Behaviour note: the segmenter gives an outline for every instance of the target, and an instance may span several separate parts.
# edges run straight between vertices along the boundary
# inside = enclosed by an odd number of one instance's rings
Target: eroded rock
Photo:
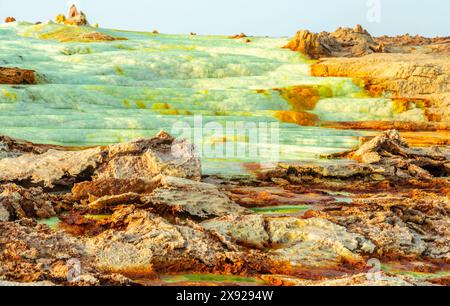
[[[384,176],[407,178],[430,179],[434,177],[444,177],[449,175],[450,151],[445,148],[434,147],[432,148],[410,148],[406,142],[401,137],[398,131],[390,130],[364,144],[356,151],[347,155],[352,158],[364,163],[377,165],[381,166],[385,169]]]
[[[26,189],[13,184],[0,185],[0,221],[12,221],[25,218],[33,218],[38,219],[49,218],[56,215],[53,205],[54,202],[57,202],[57,198],[44,192],[41,188],[32,188]]]
[[[288,286],[432,286],[431,283],[414,280],[406,277],[396,276],[392,276],[382,272],[377,272],[375,273],[366,273],[342,277],[333,279],[319,280],[306,280],[280,275],[271,275],[261,276],[264,280],[275,285]]]
[[[229,251],[221,242],[213,238],[200,228],[195,228],[184,225],[175,225],[156,215],[144,210],[137,210],[131,205],[113,214],[112,223],[121,224],[122,230],[108,230],[97,236],[87,240],[87,246],[89,253],[96,257],[102,266],[110,270],[126,272],[139,271],[149,271],[172,267],[175,271],[178,268],[187,270],[192,269],[191,265],[195,263],[213,267],[219,254]]]
[[[232,214],[248,214],[249,211],[233,202],[228,196],[218,190],[216,186],[209,184],[173,177],[164,177],[162,180],[162,186],[158,188],[151,194],[143,198],[143,202],[147,203],[162,215],[166,214],[178,216],[181,216],[186,214],[194,218],[203,219],[225,216]]]
[[[17,20],[13,17],[6,17],[5,19],[5,23],[9,23],[14,22]]]
[[[83,150],[65,151],[51,149],[42,154],[24,154],[15,158],[5,158],[0,161],[0,182],[30,183],[51,188],[56,185],[71,186],[77,182],[92,180],[106,180],[110,179],[117,180],[125,179],[129,180],[136,179],[148,180],[160,174],[178,176],[193,179],[199,179],[201,175],[200,159],[193,154],[193,150],[186,150],[191,146],[187,143],[182,141],[175,144],[175,139],[165,133],[161,133],[154,138],[150,139],[142,139],[126,143],[103,147],[97,147]],[[180,148],[176,154],[172,154],[173,144]]]
[[[0,84],[16,85],[25,84],[36,84],[36,82],[35,71],[31,70],[17,68],[12,68],[0,67]]]
[[[319,33],[311,33],[310,31],[306,30],[299,31],[286,47],[294,51],[298,51],[309,56],[314,59],[318,59],[324,57],[339,57],[343,56],[347,57],[356,56],[360,56],[377,52],[383,52],[383,45],[376,43],[371,35],[358,24],[354,29],[346,28],[340,28],[332,33],[323,32]]]

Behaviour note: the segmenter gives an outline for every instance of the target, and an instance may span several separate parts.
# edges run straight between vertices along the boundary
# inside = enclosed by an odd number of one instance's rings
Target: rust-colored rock
[[[6,17],[5,19],[5,23],[9,23],[14,22],[17,20],[13,17]]]
[[[35,71],[31,70],[17,68],[12,68],[0,67],[0,84],[16,85],[25,84],[36,84]]]
[[[441,53],[450,51],[450,37],[427,38],[420,36],[414,36],[406,35],[394,37],[383,36],[377,38],[371,36],[367,30],[363,29],[361,25],[357,25],[354,29],[348,28],[339,28],[334,32],[313,33],[307,30],[300,30],[295,36],[285,47],[302,53],[314,59],[329,57],[358,57],[374,53]]]
[[[56,215],[55,211],[53,207],[53,203],[57,202],[57,197],[47,194],[40,188],[34,188],[26,189],[13,184],[0,185],[0,221],[12,221],[25,218],[35,218],[39,219],[44,218],[49,218]]]

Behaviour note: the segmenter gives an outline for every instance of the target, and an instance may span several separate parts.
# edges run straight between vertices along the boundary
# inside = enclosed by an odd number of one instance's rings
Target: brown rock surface
[[[384,52],[383,45],[376,43],[371,35],[358,24],[354,29],[346,28],[340,28],[332,33],[322,32],[317,34],[306,30],[299,31],[291,41],[285,47],[294,51],[298,51],[315,59],[326,57],[344,57],[361,56],[373,53]]]
[[[40,219],[45,218],[49,218],[56,215],[52,202],[57,202],[57,197],[44,193],[42,189],[36,188],[25,189],[13,184],[0,185],[0,211],[4,212],[3,217],[0,212],[0,221],[12,221],[25,218],[35,218]]]
[[[16,85],[25,84],[36,84],[35,72],[36,71],[17,68],[12,68],[0,67],[0,84]]]
[[[5,19],[5,23],[9,23],[14,22],[17,20],[13,17],[6,17]]]

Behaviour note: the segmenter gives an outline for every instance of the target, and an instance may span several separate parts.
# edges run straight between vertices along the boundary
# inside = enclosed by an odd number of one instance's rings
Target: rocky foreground
[[[450,263],[450,206],[449,195],[450,151],[446,147],[421,149],[409,147],[396,131],[389,131],[367,142],[356,151],[328,157],[340,159],[322,164],[281,164],[274,170],[256,171],[254,177],[229,179],[202,175],[200,162],[187,142],[176,140],[164,132],[151,139],[143,139],[121,144],[83,149],[38,145],[5,137],[1,138],[0,161],[0,284],[75,285],[145,285],[164,284],[163,279],[169,274],[179,275],[184,273],[244,276],[262,284],[287,285],[449,285],[448,271]],[[59,217],[57,228],[43,224],[52,217]],[[177,154],[171,154],[175,146]]]

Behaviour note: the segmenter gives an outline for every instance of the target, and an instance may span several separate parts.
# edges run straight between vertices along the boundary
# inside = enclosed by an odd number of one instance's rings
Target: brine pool
[[[35,70],[39,76],[39,85],[14,86],[0,85],[0,134],[35,142],[75,146],[105,145],[143,137],[152,137],[162,129],[178,137],[187,137],[197,145],[208,148],[207,153],[201,151],[204,172],[208,174],[243,173],[246,163],[273,161],[276,154],[276,161],[317,161],[321,155],[349,149],[357,146],[364,132],[321,128],[311,123],[318,119],[322,121],[358,121],[379,120],[426,121],[423,110],[413,105],[399,111],[394,102],[389,99],[366,97],[362,89],[346,78],[319,78],[310,76],[310,60],[298,53],[281,48],[288,42],[288,38],[273,38],[251,37],[249,41],[220,36],[169,35],[61,25],[50,23],[36,25],[22,22],[0,25],[0,66]],[[78,36],[93,32],[99,32],[126,40],[102,42],[79,42]]]

